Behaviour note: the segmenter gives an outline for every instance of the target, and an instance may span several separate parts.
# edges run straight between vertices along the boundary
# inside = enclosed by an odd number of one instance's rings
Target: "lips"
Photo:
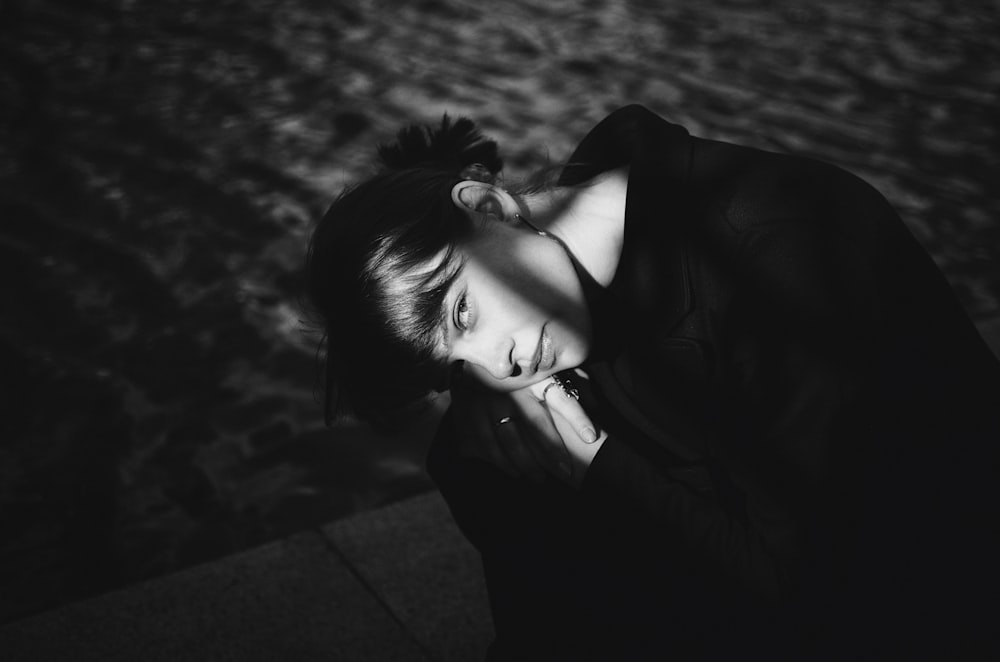
[[[551,339],[547,333],[546,328],[543,326],[540,337],[532,362],[533,373],[550,368],[554,363],[554,351]]]

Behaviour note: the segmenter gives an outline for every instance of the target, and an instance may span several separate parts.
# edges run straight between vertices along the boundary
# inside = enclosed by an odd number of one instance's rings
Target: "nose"
[[[456,347],[456,358],[469,362],[485,370],[495,379],[504,379],[513,375],[517,369],[513,356],[514,343],[510,340],[496,342],[485,342],[481,339],[477,342],[471,342],[463,343],[464,347]]]

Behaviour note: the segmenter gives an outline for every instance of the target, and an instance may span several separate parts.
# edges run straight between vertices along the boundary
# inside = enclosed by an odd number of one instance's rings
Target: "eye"
[[[456,302],[454,316],[455,327],[462,331],[468,331],[470,324],[471,312],[466,293],[463,293]]]

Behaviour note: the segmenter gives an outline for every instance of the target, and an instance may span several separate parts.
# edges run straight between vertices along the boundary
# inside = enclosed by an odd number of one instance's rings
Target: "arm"
[[[452,439],[436,444],[428,465],[464,533],[482,553],[498,640],[513,650],[512,659],[537,659],[573,658],[582,659],[607,646],[607,655],[596,655],[601,659],[616,659],[626,644],[636,646],[636,653],[668,649],[683,658],[687,646],[698,647],[714,637],[710,626],[729,611],[736,616],[732,626],[747,628],[747,635],[759,634],[753,626],[754,619],[766,619],[771,612],[755,604],[747,614],[732,598],[730,588],[705,583],[687,561],[661,543],[665,537],[676,538],[677,527],[649,526],[649,512],[585,484],[582,495],[554,479],[539,483],[513,479],[492,466],[448,453],[460,431],[446,421],[441,434]],[[620,475],[621,479],[662,485],[666,477],[655,472]],[[634,467],[649,471],[647,459],[635,457]],[[605,445],[594,465],[611,457]],[[678,482],[673,485],[685,491],[689,488]]]

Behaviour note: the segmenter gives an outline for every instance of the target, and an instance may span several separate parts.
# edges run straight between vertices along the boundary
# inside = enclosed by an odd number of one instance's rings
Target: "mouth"
[[[532,363],[533,373],[551,368],[554,363],[554,350],[552,346],[552,342],[547,332],[546,327],[543,326],[540,337]]]

